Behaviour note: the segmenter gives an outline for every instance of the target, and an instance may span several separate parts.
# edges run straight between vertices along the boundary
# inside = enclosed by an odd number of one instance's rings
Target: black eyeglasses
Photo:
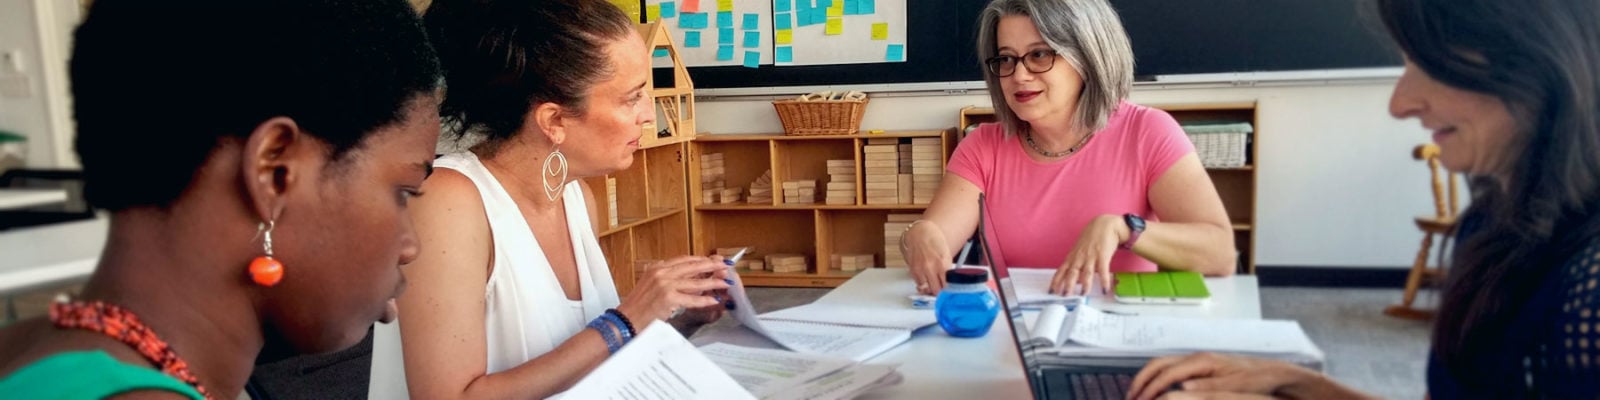
[[[1021,56],[1001,55],[988,58],[985,62],[988,72],[999,77],[1008,77],[1014,74],[1019,60],[1030,73],[1043,73],[1052,69],[1058,53],[1051,49],[1041,49],[1028,52]]]

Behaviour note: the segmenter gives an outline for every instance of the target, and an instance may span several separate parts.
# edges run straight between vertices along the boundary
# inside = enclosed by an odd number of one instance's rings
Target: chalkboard
[[[1163,75],[1385,67],[1401,65],[1400,58],[1372,14],[1370,0],[1110,0],[1121,16],[1135,52],[1136,74],[1142,78]],[[983,80],[974,49],[977,16],[988,0],[915,0],[907,3],[907,63],[892,63],[748,68],[738,67],[707,67],[689,68],[697,89],[976,81]],[[658,68],[657,80],[670,79]]]

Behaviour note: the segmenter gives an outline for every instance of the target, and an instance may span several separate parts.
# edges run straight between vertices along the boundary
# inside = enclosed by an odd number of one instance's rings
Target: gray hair
[[[979,61],[998,55],[997,30],[1001,17],[1016,15],[1029,16],[1048,45],[1064,58],[1079,73],[1083,85],[1073,117],[1075,126],[1093,132],[1103,128],[1121,100],[1127,97],[1133,81],[1134,61],[1128,37],[1115,10],[1104,0],[994,0],[981,12],[976,47]],[[1006,104],[999,77],[989,72],[986,66],[982,66],[990,97],[1007,134],[1016,134],[1027,128],[1027,122],[1020,120]]]

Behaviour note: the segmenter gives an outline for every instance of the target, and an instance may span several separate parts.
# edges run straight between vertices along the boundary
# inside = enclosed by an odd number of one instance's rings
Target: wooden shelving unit
[[[773,202],[760,204],[705,204],[699,196],[691,196],[693,249],[695,254],[712,254],[716,248],[754,246],[756,256],[779,253],[805,254],[810,268],[802,273],[777,273],[769,271],[739,271],[745,283],[753,286],[834,287],[851,278],[856,271],[833,270],[829,260],[833,254],[873,254],[876,266],[884,265],[884,225],[890,213],[921,214],[926,204],[867,205],[863,188],[862,146],[870,139],[891,138],[939,138],[945,161],[953,145],[949,131],[906,131],[874,134],[814,136],[757,135],[699,135],[690,145],[690,165],[698,165],[703,154],[722,153],[725,185],[729,187],[745,187],[769,169],[775,183],[798,179],[817,180],[820,186],[828,181],[827,160],[855,159],[857,201],[848,205],[809,204],[805,205],[783,204],[782,184],[775,184]],[[698,169],[690,168],[688,181],[691,193],[700,193],[700,175]]]
[[[1235,236],[1235,246],[1239,252],[1240,272],[1255,274],[1255,235],[1254,230],[1257,178],[1256,165],[1259,134],[1258,130],[1250,136],[1245,166],[1235,168],[1207,168],[1208,174],[1216,188],[1230,217]],[[1145,106],[1161,109],[1172,115],[1180,124],[1188,122],[1248,122],[1259,128],[1255,102],[1221,103],[1149,104]],[[992,107],[966,107],[960,111],[957,128],[958,132],[971,125],[998,121]]]

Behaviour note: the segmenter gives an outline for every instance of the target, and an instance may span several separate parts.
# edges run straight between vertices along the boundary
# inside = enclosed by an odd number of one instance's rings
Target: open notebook
[[[736,305],[733,315],[741,324],[786,348],[797,352],[827,355],[862,362],[886,351],[910,339],[912,331],[937,322],[933,311],[907,308],[879,308],[823,304],[812,304],[756,315],[742,284],[736,274],[730,274],[735,282],[728,291]]]
[[[1031,340],[1024,345],[1040,352],[1040,361],[1047,364],[1080,365],[1141,366],[1151,358],[1204,351],[1238,354],[1277,359],[1320,370],[1324,355],[1294,320],[1212,319],[1110,314],[1089,306],[1076,307],[1071,311],[1060,305],[1046,306],[1030,326]]]

